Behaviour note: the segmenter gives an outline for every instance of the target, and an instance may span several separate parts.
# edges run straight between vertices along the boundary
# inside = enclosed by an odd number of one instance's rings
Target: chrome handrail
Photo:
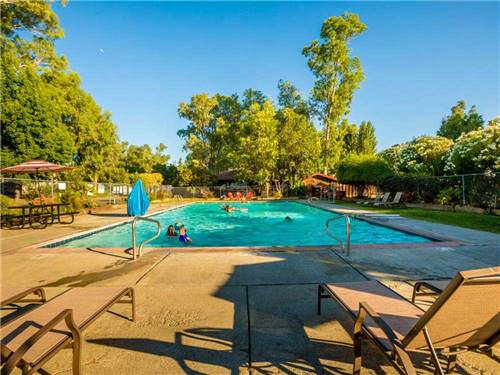
[[[138,250],[138,256],[140,257],[142,254],[142,249],[144,245],[152,241],[161,235],[161,225],[159,221],[146,217],[140,216],[136,216],[132,222],[132,243],[133,257],[134,261],[137,257],[136,234],[136,229],[137,221],[141,220],[151,222],[157,224],[157,233],[152,237],[145,240],[140,243]]]
[[[343,254],[345,252],[349,257],[350,253],[350,246],[351,248],[350,241],[351,223],[350,216],[346,214],[342,216],[336,216],[331,218],[326,221],[325,227],[325,231],[329,237],[330,237],[336,240],[340,244],[340,248]],[[338,220],[343,218],[344,216],[346,220],[346,241],[345,246],[341,239],[337,237],[329,230],[329,226],[331,222]]]

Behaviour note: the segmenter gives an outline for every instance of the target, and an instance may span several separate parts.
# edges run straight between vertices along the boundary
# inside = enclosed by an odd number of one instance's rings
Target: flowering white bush
[[[447,173],[490,173],[500,170],[500,124],[491,123],[488,127],[469,132],[460,136],[450,151],[447,157],[445,169]]]
[[[398,149],[393,149],[391,153],[398,152],[396,157],[393,156],[393,166],[396,171],[403,174],[426,175],[442,175],[445,162],[445,158],[448,152],[453,145],[453,141],[447,138],[438,136],[421,136],[405,144],[399,145]]]

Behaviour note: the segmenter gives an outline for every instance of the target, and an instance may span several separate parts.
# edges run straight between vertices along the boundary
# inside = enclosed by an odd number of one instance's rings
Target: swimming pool
[[[186,246],[176,238],[170,238],[165,236],[168,225],[180,222],[184,224],[193,241],[192,246],[201,247],[266,246],[298,246],[335,245],[336,241],[326,235],[324,229],[326,220],[337,214],[299,203],[286,201],[272,202],[230,203],[237,210],[228,213],[221,209],[221,203],[197,203],[159,213],[150,217],[161,222],[162,235],[150,243],[145,247],[175,247]],[[382,226],[369,223],[363,220],[353,219],[351,223],[351,244],[423,243],[432,242],[430,239]],[[51,244],[45,247],[88,248],[127,248],[131,246],[131,223],[126,223],[108,229]],[[151,223],[141,221],[137,222],[137,243],[153,235],[156,231],[156,226]],[[345,218],[330,223],[330,231],[345,242]],[[286,216],[290,217],[292,221],[285,221]]]

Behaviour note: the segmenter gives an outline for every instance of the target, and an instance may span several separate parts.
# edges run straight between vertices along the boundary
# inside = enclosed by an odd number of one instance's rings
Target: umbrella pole
[[[54,201],[54,173],[51,173],[51,198],[53,204]]]
[[[38,168],[36,169],[35,178],[35,182],[36,188],[39,198],[40,203],[42,203],[42,197],[40,192],[38,176]]]

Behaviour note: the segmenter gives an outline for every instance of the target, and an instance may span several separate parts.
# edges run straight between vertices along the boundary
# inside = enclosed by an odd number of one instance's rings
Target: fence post
[[[463,175],[461,175],[462,185],[462,205],[465,206],[465,176]]]

